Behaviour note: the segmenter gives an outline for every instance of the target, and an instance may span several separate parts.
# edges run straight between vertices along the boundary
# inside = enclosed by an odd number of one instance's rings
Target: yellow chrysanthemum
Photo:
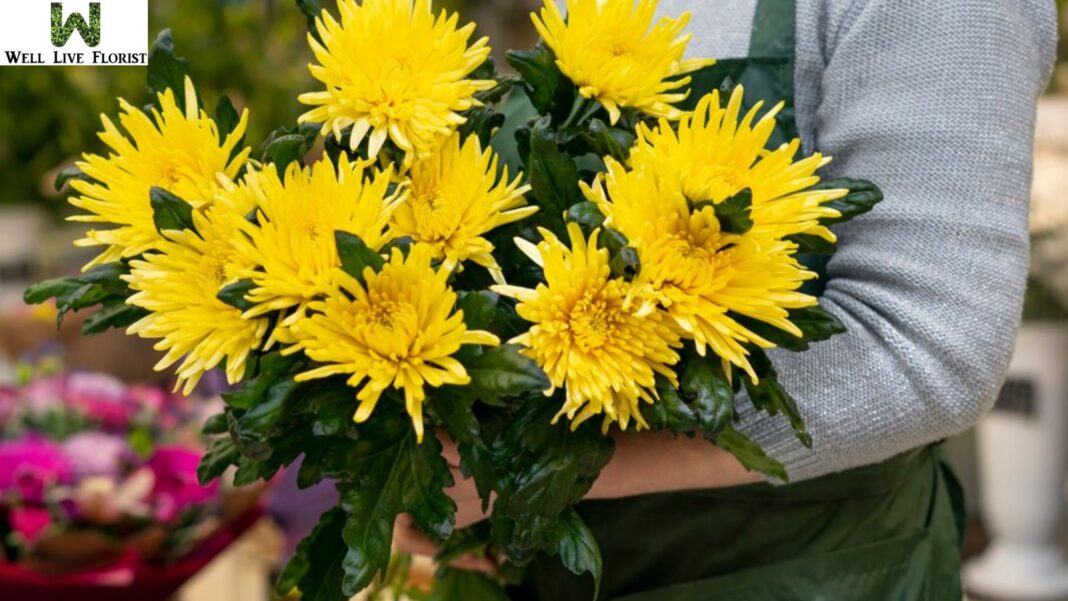
[[[241,380],[248,355],[259,347],[268,326],[268,319],[245,319],[240,310],[218,300],[217,295],[221,288],[239,279],[251,266],[236,252],[234,241],[239,235],[240,224],[253,208],[246,197],[234,197],[240,200],[235,204],[222,198],[206,209],[194,211],[193,218],[197,233],[188,230],[170,231],[144,259],[131,261],[131,273],[124,278],[135,292],[127,302],[150,311],[148,315],[129,327],[127,331],[145,338],[160,339],[155,348],[166,353],[156,366],[156,370],[163,370],[181,360],[178,370],[178,386],[187,394],[193,390],[203,373],[225,362],[225,372],[231,385]]]
[[[374,172],[362,162],[352,162],[342,153],[336,169],[329,157],[325,156],[312,167],[290,164],[282,181],[273,165],[247,173],[243,182],[231,195],[252,194],[258,206],[256,223],[246,221],[241,227],[244,234],[237,243],[246,263],[258,266],[256,270],[247,274],[256,284],[246,298],[257,305],[247,316],[258,316],[272,311],[304,306],[317,295],[332,287],[333,271],[340,264],[334,232],[343,231],[358,236],[372,250],[379,251],[390,239],[386,229],[392,213],[405,197],[403,188],[390,192],[391,171]]]
[[[545,229],[541,231],[545,240],[536,246],[521,239],[515,240],[522,250],[544,269],[545,282],[534,290],[512,286],[493,286],[494,291],[518,300],[517,313],[532,324],[530,330],[511,341],[525,347],[524,352],[542,367],[553,386],[546,394],[552,394],[557,387],[565,386],[566,402],[557,417],[567,415],[574,427],[593,416],[604,414],[604,428],[615,422],[625,429],[632,418],[640,428],[646,426],[640,412],[640,402],[653,402],[656,397],[655,378],[658,373],[677,386],[677,380],[670,366],[680,360],[675,348],[681,347],[679,336],[662,313],[653,306],[632,302],[633,286],[622,279],[611,277],[608,251],[597,248],[597,231],[586,240],[577,224],[568,225],[570,248]]]
[[[691,17],[688,12],[675,19],[663,18],[653,24],[658,0],[568,0],[566,20],[553,0],[545,0],[540,16],[531,14],[535,27],[545,42],[555,53],[558,67],[578,88],[583,97],[596,99],[607,109],[613,124],[619,119],[621,107],[631,107],[649,115],[675,120],[684,114],[672,105],[686,98],[691,78],[679,76],[715,63],[713,59],[684,59],[683,54],[692,34],[681,34]]]
[[[740,114],[744,91],[739,85],[733,92],[726,106],[721,108],[718,90],[702,98],[694,112],[673,125],[663,120],[656,128],[640,125],[638,142],[630,154],[629,163],[635,169],[652,169],[662,177],[674,179],[685,195],[693,202],[705,201],[722,202],[748,187],[752,193],[753,235],[782,238],[799,233],[815,235],[833,242],[835,235],[818,221],[825,217],[836,217],[841,214],[825,204],[845,195],[847,190],[807,190],[820,181],[817,170],[829,162],[831,158],[816,154],[794,162],[801,143],[798,139],[771,151],[765,148],[776,125],[775,116],[783,105],[778,105],[757,118],[763,103],[757,103],[744,117]]]
[[[104,130],[98,137],[113,150],[109,156],[86,155],[77,167],[95,182],[75,180],[70,184],[82,196],[70,198],[71,204],[91,213],[70,217],[72,221],[113,224],[118,227],[104,230],[91,230],[75,245],[108,247],[86,267],[134,256],[154,248],[161,239],[154,224],[149,192],[152,187],[164,188],[198,207],[211,200],[216,190],[218,175],[234,178],[247,159],[250,149],[246,148],[230,158],[246,130],[248,111],[244,111],[235,129],[222,141],[215,121],[199,108],[192,81],[186,77],[184,92],[187,107],[184,112],[177,106],[175,95],[170,89],[159,95],[160,109],[153,109],[151,118],[139,109],[119,98],[122,113],[118,119],[128,135],[123,135],[107,116],[101,116]]]
[[[796,244],[771,238],[722,232],[713,207],[708,204],[692,212],[684,194],[671,180],[660,180],[651,170],[627,171],[619,162],[608,159],[606,174],[591,187],[583,185],[584,194],[597,204],[606,217],[606,225],[622,233],[638,252],[641,269],[635,285],[652,293],[686,338],[693,339],[698,352],[704,356],[707,346],[727,364],[739,366],[755,379],[744,345],[750,343],[767,348],[773,345],[737,322],[728,312],[760,320],[799,336],[801,332],[788,318],[788,310],[815,305],[817,299],[798,291],[803,282],[816,276],[800,265],[794,257]]]
[[[389,262],[377,274],[369,267],[364,272],[365,286],[339,269],[334,271],[334,288],[323,300],[310,303],[310,315],[300,320],[294,328],[296,348],[302,349],[309,358],[325,365],[296,376],[298,382],[340,374],[349,374],[348,385],[360,388],[357,397],[360,404],[353,419],[361,423],[369,418],[382,393],[390,387],[404,391],[406,408],[420,442],[424,432],[422,407],[426,397],[425,386],[466,385],[470,379],[463,365],[452,356],[465,344],[497,345],[500,341],[492,333],[465,328],[462,311],[453,311],[458,296],[447,286],[448,271],[431,267],[433,249],[416,244],[405,258],[399,249],[394,249]]]
[[[309,42],[319,64],[310,65],[311,74],[326,86],[326,90],[302,94],[299,101],[316,107],[300,117],[301,122],[322,123],[324,135],[332,132],[340,141],[343,130],[352,127],[350,144],[353,149],[369,134],[369,155],[375,158],[387,138],[406,152],[406,161],[426,156],[465,119],[458,113],[481,104],[473,94],[494,87],[495,81],[465,79],[489,57],[488,37],[467,45],[475,27],[473,23],[457,28],[458,15],[442,12],[435,18],[430,0],[365,0],[359,4],[354,0],[338,0],[340,23],[325,11],[316,23],[322,44],[309,35]]]
[[[436,259],[442,260],[446,270],[452,270],[463,261],[470,260],[486,268],[498,283],[504,283],[501,269],[492,255],[493,245],[482,236],[499,226],[525,218],[538,210],[537,206],[526,206],[523,196],[531,187],[520,184],[521,175],[510,181],[507,167],[498,175],[498,156],[490,149],[483,150],[477,137],[470,135],[461,147],[459,134],[455,134],[440,151],[413,166],[409,174],[410,189],[408,200],[393,214],[392,231],[396,237],[407,236],[434,249]]]

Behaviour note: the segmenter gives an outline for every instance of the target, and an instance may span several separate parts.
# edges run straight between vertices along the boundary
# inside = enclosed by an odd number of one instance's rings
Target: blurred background
[[[1009,381],[994,413],[977,429],[948,443],[967,495],[969,511],[966,582],[979,599],[1068,599],[1068,565],[1063,559],[1064,473],[1068,456],[1068,310],[1068,106],[1068,40],[1061,39],[1058,68],[1040,107],[1032,217],[1034,268],[1021,337]],[[26,308],[20,298],[29,282],[74,271],[88,259],[71,246],[79,228],[62,220],[68,211],[64,194],[53,187],[54,176],[84,152],[101,152],[99,113],[115,113],[117,96],[139,105],[147,101],[143,68],[4,68],[0,77],[0,382],[16,382],[25,376],[27,362],[46,353],[65,368],[107,374],[123,382],[166,384],[150,369],[157,357],[149,346],[117,332],[83,339],[73,317],[57,332],[53,314]],[[247,139],[254,145],[276,126],[293,123],[301,111],[295,94],[313,86],[307,71],[306,21],[290,0],[156,0],[150,3],[150,33],[171,28],[177,55],[188,58],[198,87],[212,95],[228,94],[237,106],[253,105]],[[195,578],[175,597],[182,601],[261,601],[268,598],[268,579],[286,550],[281,535],[267,519],[253,524],[224,554]],[[446,0],[436,2],[479,24],[479,34],[491,36],[500,66],[505,48],[528,48],[534,41],[527,13],[539,3],[529,0]],[[1067,1],[1060,0],[1062,32],[1068,31]]]

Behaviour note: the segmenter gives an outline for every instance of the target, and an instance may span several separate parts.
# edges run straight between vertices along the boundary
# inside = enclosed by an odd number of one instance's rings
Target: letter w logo
[[[88,25],[80,13],[72,13],[64,24],[62,3],[54,2],[51,6],[51,39],[54,47],[61,47],[66,45],[74,30],[77,30],[87,46],[92,47],[99,45],[101,38],[101,29],[100,20],[101,10],[99,2],[90,2],[89,19]]]

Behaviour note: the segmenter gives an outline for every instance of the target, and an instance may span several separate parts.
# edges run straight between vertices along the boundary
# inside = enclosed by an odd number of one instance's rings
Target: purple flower
[[[201,457],[199,452],[181,447],[165,446],[158,448],[149,460],[146,466],[154,473],[155,481],[151,495],[157,519],[163,522],[171,521],[189,507],[207,502],[215,497],[218,485],[214,482],[207,486],[201,485],[197,478],[196,469]]]
[[[78,479],[96,476],[105,476],[118,479],[123,460],[127,458],[130,453],[129,447],[125,439],[115,435],[98,432],[85,432],[74,435],[62,444],[63,450],[70,462],[75,475]]]
[[[43,503],[48,489],[57,484],[68,484],[72,477],[72,466],[61,448],[54,443],[34,437],[18,441],[0,442],[0,496],[14,492],[26,503]]]

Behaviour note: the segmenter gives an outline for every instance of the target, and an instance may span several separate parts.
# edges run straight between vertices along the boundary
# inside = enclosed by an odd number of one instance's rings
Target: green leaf
[[[823,238],[812,234],[794,234],[784,239],[798,245],[797,252],[819,255],[832,255],[836,250],[836,243],[830,242]]]
[[[611,271],[614,277],[622,277],[629,280],[636,276],[640,271],[640,259],[635,249],[629,246],[629,242],[623,234],[611,228],[603,228],[600,233],[598,239],[598,247],[609,250]]]
[[[163,29],[153,43],[149,52],[147,71],[147,83],[149,91],[155,95],[169,89],[173,90],[178,106],[184,110],[185,106],[185,78],[189,73],[189,67],[186,58],[175,57],[173,39],[170,29]],[[155,97],[152,102],[159,102]]]
[[[342,269],[351,276],[362,283],[364,279],[364,271],[368,267],[377,272],[384,266],[385,260],[378,254],[371,249],[356,235],[342,231],[335,231],[335,240]]]
[[[319,133],[319,128],[312,124],[303,124],[297,127],[288,128],[284,127],[271,132],[255,153],[256,158],[262,163],[269,163],[274,164],[279,178],[284,178],[288,166],[295,162],[303,163],[303,158],[311,149]]]
[[[766,323],[746,316],[732,315],[742,326],[772,343],[777,347],[796,352],[807,350],[811,343],[826,340],[835,335],[846,332],[846,328],[835,317],[818,306],[789,310],[788,319],[802,331],[802,336],[797,336]]]
[[[837,199],[823,205],[837,210],[841,213],[841,217],[824,218],[819,221],[823,225],[830,225],[848,221],[871,210],[877,204],[883,200],[883,192],[873,183],[866,180],[846,178],[822,181],[810,190],[841,189],[848,189],[848,193],[845,197]]]
[[[542,219],[549,219],[550,225],[562,226],[562,216],[572,205],[583,200],[579,186],[578,168],[573,158],[561,151],[550,124],[550,117],[542,117],[535,124],[531,131],[530,150],[527,166],[527,174],[532,190],[532,194],[543,211]],[[562,232],[562,228],[558,227],[558,234]]]
[[[341,505],[350,513],[342,534],[348,548],[344,562],[343,591],[351,596],[367,586],[377,574],[384,573],[388,566],[394,521],[400,513],[410,513],[419,528],[432,536],[443,539],[451,535],[456,505],[443,491],[454,483],[447,463],[441,455],[441,445],[432,434],[418,444],[407,417],[396,410],[392,411],[380,406],[373,417],[360,431],[360,437],[343,450],[335,449],[324,458],[324,475],[340,478]]]
[[[464,570],[444,568],[435,580],[434,586],[427,601],[508,601],[508,597],[502,587],[494,580],[482,573]]]
[[[231,417],[230,431],[234,443],[246,457],[260,461],[269,459],[274,451],[274,443],[273,436],[279,433],[278,427],[286,409],[287,401],[299,386],[290,378],[276,380],[266,391],[262,398],[253,406],[238,417]]]
[[[162,232],[169,230],[188,230],[197,232],[192,218],[193,208],[189,203],[161,187],[151,187],[150,192],[150,202],[153,212],[153,220],[157,230]]]
[[[125,328],[147,315],[148,311],[136,306],[126,304],[119,299],[104,306],[87,317],[82,324],[81,330],[83,335],[90,335],[100,333],[112,328]]]
[[[567,216],[567,221],[578,223],[585,229],[589,231],[599,228],[603,225],[605,218],[595,203],[588,201],[584,201],[573,205],[568,209]]]
[[[231,132],[235,130],[240,121],[240,116],[229,97],[224,95],[219,98],[214,113],[214,120],[217,126],[219,133],[219,142],[223,143]],[[238,148],[242,145],[238,144]]]
[[[201,459],[197,468],[198,479],[202,484],[206,484],[219,477],[230,465],[236,465],[240,457],[240,453],[237,448],[229,438],[221,438],[213,441]]]
[[[550,382],[544,373],[533,360],[521,354],[517,345],[502,345],[497,347],[487,348],[479,355],[470,360],[465,366],[471,381],[468,388],[480,399],[489,403],[499,403],[502,398],[518,396],[525,393],[544,391],[550,387]]]
[[[505,75],[498,77],[494,74],[492,79],[496,79],[497,83],[493,88],[475,94],[475,98],[487,105],[495,104],[505,97],[516,85],[520,85],[523,81],[520,77],[513,75]]]
[[[589,573],[595,580],[594,599],[598,598],[603,570],[602,557],[596,540],[592,532],[574,509],[567,509],[561,515],[551,534],[547,550],[550,555],[558,556],[564,565],[575,575]]]
[[[726,427],[730,424],[734,414],[733,389],[717,359],[692,356],[687,361],[680,380],[680,385],[684,398],[690,402],[697,416],[702,432],[707,439],[713,439]]]
[[[250,279],[242,279],[225,286],[218,292],[217,298],[228,305],[244,312],[254,308],[256,304],[247,300],[247,295],[256,285],[254,281]]]
[[[247,410],[260,403],[270,389],[284,379],[298,363],[301,358],[292,356],[283,356],[278,350],[261,356],[256,364],[257,371],[255,377],[247,377],[237,389],[221,395],[228,406],[234,409]]]
[[[760,381],[755,384],[747,377],[743,379],[748,396],[757,409],[766,411],[770,415],[782,414],[786,416],[794,429],[799,441],[807,447],[811,447],[812,442],[810,434],[806,430],[805,424],[795,401],[784,388],[778,380],[778,375],[764,351],[755,347],[750,347],[750,363]]]
[[[320,16],[322,9],[316,0],[296,0],[296,4],[300,10],[305,16],[307,20],[307,27],[310,34],[320,43],[322,43],[322,39],[316,24],[316,19]]]
[[[719,433],[715,441],[716,445],[735,456],[746,469],[774,477],[787,482],[789,478],[784,466],[779,462],[767,455],[763,449],[745,435],[731,427],[727,427]]]
[[[213,415],[208,418],[203,425],[201,433],[206,436],[218,435],[227,433],[228,429],[228,419],[227,414],[225,412]]]
[[[31,285],[24,293],[23,298],[25,303],[33,305],[42,303],[55,298],[58,303],[62,303],[62,299],[69,299],[86,285],[79,277],[66,277],[46,280]]]
[[[533,399],[525,402],[504,431],[494,442],[492,450],[495,464],[504,470],[507,485],[498,490],[499,509],[495,508],[494,514],[505,516],[514,522],[507,541],[499,541],[512,556],[546,547],[561,513],[584,497],[615,449],[612,439],[602,434],[597,423],[587,422],[572,431],[569,423],[551,423],[559,408],[559,399]]]
[[[479,427],[478,421],[473,411],[474,396],[460,393],[463,389],[458,389],[455,393],[451,389],[445,389],[444,394],[434,394],[433,408],[446,432],[456,441],[465,444],[480,444]]]
[[[696,203],[694,209],[698,210],[706,206],[712,206],[720,226],[722,232],[734,234],[745,234],[752,228],[753,222],[751,217],[752,201],[752,194],[750,189],[746,188],[729,198],[719,203],[714,203],[707,201]]]
[[[60,191],[69,181],[73,180],[92,181],[92,178],[86,175],[76,166],[69,166],[58,173],[54,181],[54,187],[56,191]]]
[[[504,115],[496,112],[493,108],[485,106],[469,109],[462,114],[466,121],[458,129],[459,134],[464,141],[470,135],[477,136],[482,147],[487,149],[493,136],[504,123],[505,119]]]
[[[641,404],[642,415],[653,431],[668,431],[680,434],[689,434],[695,432],[700,426],[697,414],[693,408],[683,400],[676,389],[662,376],[658,376],[656,389],[658,397],[652,404]]]
[[[630,152],[636,141],[636,136],[633,132],[607,125],[601,119],[592,119],[584,132],[583,137],[594,153],[601,157],[611,157],[620,162],[625,162],[629,156]]]
[[[458,293],[457,307],[462,313],[464,323],[467,328],[473,330],[490,330],[498,315],[498,305],[500,297],[495,293],[488,291],[466,291]]]
[[[342,532],[346,519],[346,513],[341,509],[335,507],[322,515],[319,522],[307,538],[300,542],[293,557],[281,572],[275,586],[275,592],[282,597],[286,597],[296,589],[300,591],[301,601],[347,601],[349,597],[341,593],[343,573],[342,563],[345,556],[346,546],[342,537]]]
[[[460,443],[458,447],[461,459],[460,467],[464,476],[474,480],[478,494],[482,502],[482,508],[484,512],[489,509],[493,493],[496,487],[498,480],[490,451],[480,444],[468,444]]]
[[[355,391],[345,383],[344,378],[333,378],[313,381],[302,385],[301,394],[311,421],[313,435],[317,437],[345,436],[351,433],[354,424],[353,419],[357,404]]]
[[[556,58],[552,50],[540,42],[535,48],[529,51],[509,51],[506,56],[509,63],[521,76],[525,90],[531,102],[540,114],[544,114],[560,110],[563,107],[570,107],[575,93],[574,85],[561,73],[556,63]]]

